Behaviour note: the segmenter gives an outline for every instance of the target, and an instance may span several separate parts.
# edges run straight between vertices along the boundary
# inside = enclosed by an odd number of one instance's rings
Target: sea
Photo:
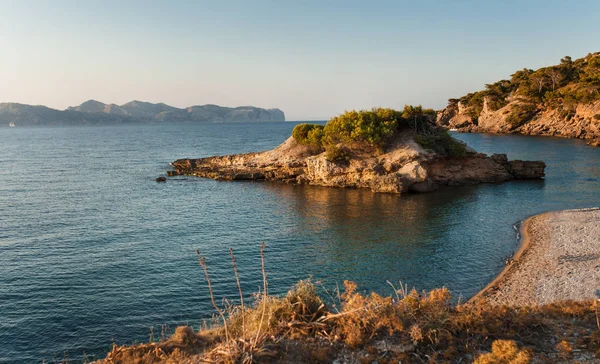
[[[447,286],[457,302],[467,300],[496,276],[519,244],[519,225],[525,218],[545,211],[600,206],[600,150],[577,140],[512,135],[452,134],[482,153],[507,153],[510,159],[542,160],[548,163],[544,180],[443,188],[433,193],[393,195],[358,189],[343,189],[264,182],[223,182],[193,177],[175,177],[157,184],[175,159],[268,150],[285,141],[296,123],[279,123],[171,124],[0,129],[0,363],[78,362],[103,358],[113,345],[141,343],[169,334],[179,325],[203,326],[214,315],[208,296],[208,290],[196,251],[205,257],[219,304],[224,298],[236,303],[237,292],[228,249],[233,249],[247,299],[262,286],[260,246],[263,241],[269,293],[282,295],[300,280],[310,279],[324,292],[334,293],[348,279],[356,282],[360,290],[392,294],[391,284],[424,290]]]

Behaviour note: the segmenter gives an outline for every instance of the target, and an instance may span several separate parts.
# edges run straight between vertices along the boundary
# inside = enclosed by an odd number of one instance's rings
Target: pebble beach
[[[583,300],[596,299],[600,290],[600,208],[595,208],[557,211],[533,216],[524,221],[521,229],[523,236],[522,245],[500,275],[485,288],[472,298],[473,301],[482,298],[493,304],[504,304],[514,306],[540,305],[567,300]]]

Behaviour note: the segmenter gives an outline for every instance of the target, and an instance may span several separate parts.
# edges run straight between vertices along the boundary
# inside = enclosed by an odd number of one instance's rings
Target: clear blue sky
[[[122,104],[133,99],[166,103],[181,107],[197,104],[250,105],[282,108],[290,120],[326,119],[347,109],[381,106],[398,108],[406,104],[422,104],[427,107],[442,108],[447,100],[481,88],[524,67],[534,68],[557,63],[565,54],[577,58],[600,49],[600,0],[557,1],[424,0],[418,1],[224,1],[87,1],[83,0],[17,1],[0,0],[0,101],[42,104],[61,109],[92,98],[108,103]]]

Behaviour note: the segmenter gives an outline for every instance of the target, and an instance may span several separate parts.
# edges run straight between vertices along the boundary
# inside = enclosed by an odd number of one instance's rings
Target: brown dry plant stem
[[[242,314],[242,332],[244,337],[246,333],[245,324],[245,318],[246,314],[243,295],[238,272],[237,268],[236,259],[233,253],[233,251],[231,247],[229,251],[231,257],[233,269],[240,297],[241,308]]]
[[[216,302],[205,258],[198,253],[200,264],[204,271],[213,308],[223,321],[222,325],[210,328],[204,327],[197,335],[190,326],[180,326],[168,340],[163,339],[168,327],[163,324],[160,342],[129,347],[114,347],[102,364],[125,363],[234,363],[247,364],[281,359],[285,362],[317,362],[329,361],[349,355],[361,362],[373,362],[385,357],[385,361],[416,363],[461,363],[469,356],[466,362],[526,364],[535,357],[544,362],[556,362],[561,358],[577,359],[579,355],[598,355],[600,351],[600,308],[600,301],[561,302],[538,307],[495,306],[484,300],[457,306],[453,305],[451,293],[445,288],[420,293],[399,281],[399,288],[388,282],[395,292],[390,296],[382,296],[374,292],[367,294],[358,292],[356,283],[344,280],[344,291],[337,290],[340,310],[325,306],[316,286],[309,280],[301,281],[284,296],[269,296],[265,258],[266,245],[262,243],[260,252],[263,286],[259,288],[256,305],[240,307],[219,307]],[[243,296],[235,257],[231,248],[230,253],[242,304]],[[544,348],[551,338],[566,337],[554,348]],[[546,350],[538,354],[531,348]],[[377,348],[382,341],[385,345],[383,349]]]
[[[226,319],[223,311],[218,306],[215,301],[214,295],[210,278],[207,267],[206,261],[204,257],[200,255],[199,250],[196,250],[197,254],[199,258],[199,263],[203,270],[204,270],[205,276],[209,290],[211,301],[213,306],[220,316],[223,322],[224,326],[225,334],[226,338],[227,346],[229,346],[229,335],[227,323],[227,319]]]
[[[263,324],[265,313],[267,301],[267,288],[268,286],[267,281],[267,277],[265,269],[265,262],[264,251],[266,246],[263,240],[260,247],[261,265],[261,269],[263,277],[263,285],[262,306],[262,312],[260,322],[255,339],[255,344],[259,341],[261,329]]]
[[[600,321],[598,309],[598,305],[600,304],[600,299],[596,299],[595,304],[595,306],[596,322],[598,329],[599,331],[600,329]]]

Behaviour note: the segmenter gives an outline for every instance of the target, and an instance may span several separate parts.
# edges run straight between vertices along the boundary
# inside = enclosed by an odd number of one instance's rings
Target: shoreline
[[[595,295],[575,289],[561,289],[549,295],[546,291],[561,286],[585,285],[582,279],[575,279],[578,275],[573,273],[587,268],[581,267],[600,261],[600,238],[587,232],[588,228],[600,230],[600,224],[594,224],[600,217],[600,207],[573,209],[546,212],[531,216],[524,220],[520,227],[521,242],[512,259],[496,277],[465,303],[473,303],[482,299],[494,304],[521,305],[540,305],[565,300],[595,299]],[[582,254],[581,250],[586,248],[595,252],[591,254]],[[570,263],[569,269],[560,269],[566,262]],[[589,284],[592,280],[590,273],[584,282]],[[581,213],[587,214],[585,218],[572,216]],[[573,252],[581,254],[562,254],[566,252]],[[600,279],[600,274],[596,273],[596,280]]]
[[[534,215],[527,218],[522,222],[519,231],[521,237],[519,247],[514,253],[509,264],[506,265],[499,274],[482,289],[465,302],[470,303],[482,298],[489,294],[492,289],[499,289],[499,285],[512,269],[516,269],[521,257],[530,246],[531,244],[530,239],[530,235],[527,230],[533,219],[542,217],[545,215],[553,213],[551,212],[547,212],[535,215]]]
[[[189,326],[178,327],[173,335],[165,340],[129,346],[114,346],[105,358],[94,363],[131,363],[142,357],[146,363],[156,359],[160,362],[240,361],[255,349],[230,345],[229,342],[244,342],[244,337],[255,337],[257,325],[243,326],[247,322],[260,322],[257,329],[260,334],[266,308],[269,316],[278,311],[278,321],[266,327],[258,348],[272,350],[277,363],[317,362],[364,362],[376,362],[380,358],[404,360],[410,354],[420,357],[424,350],[414,342],[413,332],[423,335],[421,327],[434,326],[429,333],[444,330],[450,334],[446,349],[451,362],[488,357],[490,329],[496,338],[491,347],[500,345],[526,349],[527,362],[557,362],[566,359],[570,362],[595,362],[596,350],[587,343],[596,341],[597,315],[590,307],[590,288],[600,288],[600,208],[547,212],[529,217],[521,225],[522,242],[510,263],[481,291],[459,308],[451,304],[451,293],[445,288],[434,290],[427,294],[387,300],[379,295],[365,296],[355,292],[356,286],[353,282],[345,282],[346,293],[340,297],[342,311],[329,311],[310,280],[301,281],[284,296],[274,296],[263,306],[254,306],[244,309],[246,321],[234,316],[221,317],[226,324],[196,332]],[[564,265],[576,280],[568,281],[571,296],[551,285],[543,285],[539,302],[517,300],[533,297],[527,283],[535,285],[554,276],[564,276]],[[328,340],[316,340],[321,333],[307,328],[314,325],[327,334]],[[412,321],[406,325],[394,326],[400,314]],[[300,316],[294,308],[301,304],[307,314]],[[574,301],[549,306],[541,305],[569,299]],[[232,341],[226,329],[237,327]],[[383,327],[389,330],[387,335],[374,336]],[[558,270],[547,263],[553,259],[559,262]],[[357,347],[354,343],[370,345],[368,350]],[[589,273],[590,260],[597,273]],[[299,321],[296,317],[312,317],[307,321]],[[467,348],[464,352],[455,351],[457,346]],[[470,330],[463,336],[466,321]],[[381,302],[389,302],[383,311]],[[383,322],[382,327],[376,327],[375,322]],[[546,295],[557,291],[559,296]],[[448,316],[457,320],[439,319]],[[254,327],[248,334],[245,327]],[[563,347],[570,348],[566,356]],[[372,323],[360,327],[361,322]],[[477,300],[479,305],[468,305]],[[302,302],[314,302],[310,306]],[[338,320],[343,316],[351,319]],[[511,302],[502,302],[508,297]]]

